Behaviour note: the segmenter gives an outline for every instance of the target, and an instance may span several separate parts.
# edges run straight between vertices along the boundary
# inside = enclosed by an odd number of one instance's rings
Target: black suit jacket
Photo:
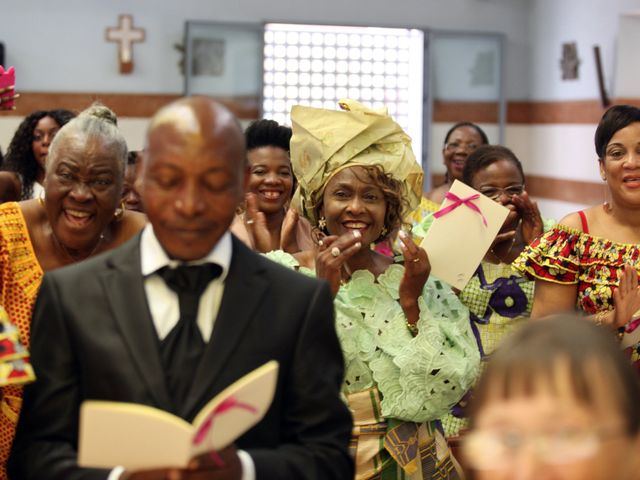
[[[278,360],[280,367],[277,388],[273,404],[263,420],[235,443],[253,457],[258,479],[351,479],[354,469],[347,449],[352,417],[338,396],[343,374],[343,359],[335,331],[332,301],[328,285],[284,268],[251,251],[234,237],[232,259],[218,316],[187,400],[180,410],[180,415],[189,422],[208,400],[237,379],[271,359]],[[98,399],[140,403],[167,410],[171,407],[159,353],[159,344],[147,304],[140,266],[140,235],[119,248],[90,260],[46,274],[35,306],[32,329],[31,356],[38,380],[25,388],[24,404],[9,464],[10,479],[41,480],[106,479],[109,471],[76,467],[79,406],[84,399]]]

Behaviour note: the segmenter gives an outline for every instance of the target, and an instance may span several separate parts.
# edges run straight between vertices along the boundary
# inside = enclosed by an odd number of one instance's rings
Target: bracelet
[[[406,325],[411,334],[415,337],[418,333],[418,326],[414,323],[407,322]]]

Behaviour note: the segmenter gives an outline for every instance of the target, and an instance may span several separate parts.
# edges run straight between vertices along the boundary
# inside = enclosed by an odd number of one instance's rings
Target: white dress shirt
[[[156,237],[151,224],[147,224],[142,232],[140,244],[141,254],[141,271],[144,278],[144,287],[152,319],[159,339],[163,340],[178,323],[180,314],[178,295],[168,287],[163,279],[157,272],[165,266],[175,267],[183,263],[169,258]],[[215,320],[218,314],[224,290],[225,281],[228,273],[232,255],[232,239],[229,232],[225,232],[209,254],[201,259],[186,263],[192,265],[208,263],[215,263],[223,269],[219,277],[211,281],[201,296],[198,310],[197,323],[205,344],[209,341],[212,333]],[[238,454],[242,468],[242,480],[255,480],[255,466],[251,457],[248,453],[242,450],[238,450]],[[108,480],[118,480],[124,469],[116,466],[110,473]]]

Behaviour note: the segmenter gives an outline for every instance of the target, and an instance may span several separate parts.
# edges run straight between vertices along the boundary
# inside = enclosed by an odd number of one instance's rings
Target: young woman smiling
[[[304,219],[299,218],[297,212],[289,207],[295,183],[289,153],[289,144],[291,137],[291,128],[279,125],[276,121],[263,119],[253,122],[245,132],[249,173],[248,186],[245,202],[231,227],[231,232],[256,251],[265,252],[280,249],[293,253],[313,246],[310,224]]]
[[[45,164],[49,151],[50,146],[57,132],[76,115],[70,111],[61,109],[48,111],[36,111],[27,116],[21,123],[15,133],[8,148],[2,167],[3,171],[13,174],[19,191],[18,198],[23,200],[40,197],[45,174]],[[11,179],[3,175],[0,179],[3,183]]]

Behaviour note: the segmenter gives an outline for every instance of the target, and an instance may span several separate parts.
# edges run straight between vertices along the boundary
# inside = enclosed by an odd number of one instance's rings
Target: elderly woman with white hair
[[[458,464],[450,454],[437,419],[456,403],[475,380],[480,357],[468,321],[469,313],[448,286],[431,277],[427,254],[402,231],[400,235],[404,261],[398,262],[373,250],[370,246],[400,228],[406,216],[420,201],[423,174],[411,150],[410,139],[385,112],[371,110],[354,101],[344,100],[341,104],[342,112],[297,106],[292,109],[293,136],[291,143],[291,160],[299,185],[293,204],[320,232],[321,239],[317,249],[292,256],[280,251],[268,254],[272,259],[328,281],[335,296],[336,326],[346,361],[346,374],[342,389],[354,417],[352,449],[355,458],[357,479],[413,479],[457,478]]]
[[[2,331],[10,333],[6,340],[12,340],[20,354],[16,357],[6,356],[0,364],[0,384],[2,388],[2,406],[0,410],[0,480],[6,478],[5,464],[9,453],[22,402],[22,390],[20,385],[32,379],[25,350],[18,343],[28,347],[32,309],[44,272],[80,261],[124,243],[145,225],[144,215],[123,210],[120,204],[127,154],[126,142],[117,127],[115,113],[101,105],[94,105],[66,124],[56,135],[50,147],[44,181],[44,197],[18,202],[10,202],[0,205],[0,302],[9,317]],[[14,334],[17,328],[19,339]]]

